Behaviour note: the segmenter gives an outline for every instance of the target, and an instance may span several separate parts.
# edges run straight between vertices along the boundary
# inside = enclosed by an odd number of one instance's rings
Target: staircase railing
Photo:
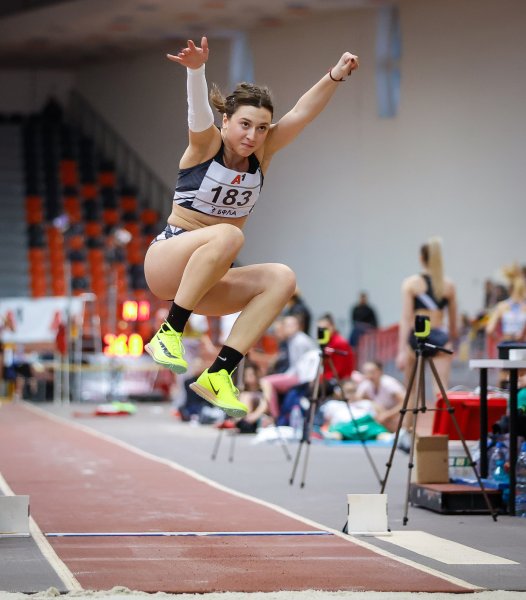
[[[126,183],[134,187],[139,201],[144,208],[152,208],[162,214],[166,211],[167,201],[174,193],[144,161],[122,136],[117,133],[108,121],[97,112],[91,105],[79,92],[74,90],[70,96],[69,112],[72,120],[80,128],[81,132],[92,139],[103,156],[114,163],[117,173],[126,179]]]

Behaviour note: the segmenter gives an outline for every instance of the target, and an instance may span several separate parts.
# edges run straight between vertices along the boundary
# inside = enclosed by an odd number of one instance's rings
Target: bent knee
[[[272,283],[279,286],[282,290],[285,297],[290,298],[294,292],[296,287],[296,276],[293,270],[286,265],[277,263],[271,265],[271,272],[270,272]]]
[[[244,244],[245,237],[242,230],[234,225],[226,223],[222,223],[214,226],[215,230],[215,234],[214,238],[215,242],[221,245],[224,249],[233,253],[233,254],[237,254]]]

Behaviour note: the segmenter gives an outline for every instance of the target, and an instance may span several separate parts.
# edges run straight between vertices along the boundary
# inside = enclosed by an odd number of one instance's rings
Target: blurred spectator
[[[343,400],[332,399],[326,402],[320,409],[324,419],[324,423],[321,429],[324,436],[333,439],[366,441],[377,439],[388,433],[387,429],[377,421],[374,403],[370,400],[359,398],[356,385],[352,380],[342,382],[342,390]]]
[[[324,352],[325,358],[324,363],[324,378],[327,380],[335,379],[342,380],[350,377],[355,365],[355,359],[353,351],[351,347],[347,341],[336,329],[333,317],[330,313],[327,313],[318,320],[317,327],[328,330],[330,336],[329,341],[325,347]]]
[[[297,286],[291,298],[280,315],[284,317],[289,316],[297,316],[300,323],[300,328],[304,333],[309,334],[311,322],[311,313],[304,301],[299,288]]]
[[[526,282],[518,265],[515,265],[504,270],[511,284],[511,290],[510,297],[497,303],[490,315],[486,327],[486,334],[494,337],[499,345],[504,344],[508,344],[512,346],[518,342],[524,342],[526,339]],[[502,370],[499,376],[499,384],[501,388],[506,388],[508,384],[508,371]]]
[[[314,340],[301,330],[300,317],[296,316],[286,316],[283,321],[283,333],[286,339],[289,362],[289,366],[285,372],[268,375],[261,379],[261,387],[269,399],[271,412],[275,414],[280,414],[279,424],[288,424],[288,415],[292,407],[287,403],[283,402],[283,406],[279,407],[278,394],[284,394],[297,386],[310,383],[315,376],[312,368],[314,360],[318,364],[319,351],[318,346]],[[300,395],[293,402],[293,406],[299,399]]]
[[[198,424],[201,414],[204,407],[210,407],[209,403],[198,395],[190,388],[190,384],[195,382],[202,371],[204,362],[201,359],[197,358],[188,366],[191,370],[188,377],[184,381],[183,385],[184,389],[184,402],[178,408],[182,421],[191,421]]]
[[[490,335],[496,335],[498,326],[500,325],[500,341],[524,341],[526,333],[526,282],[517,264],[515,266],[507,270],[506,273],[511,283],[511,290],[510,297],[497,303],[489,318],[486,328],[486,332]]]
[[[381,362],[373,361],[364,364],[362,371],[365,378],[358,386],[356,395],[358,399],[367,399],[373,402],[377,421],[388,429],[389,431],[394,432],[398,426],[400,415],[400,410],[402,407],[406,391],[403,385],[399,381],[392,377],[383,373],[383,366]]]
[[[244,418],[237,421],[230,419],[226,419],[223,423],[218,426],[221,428],[237,428],[240,433],[255,433],[263,416],[267,411],[269,407],[269,402],[262,389],[260,379],[260,374],[258,366],[245,359],[242,370],[242,379],[241,390],[239,398],[248,408],[248,413]]]
[[[285,333],[284,318],[279,316],[274,322],[272,326],[272,330],[278,344],[278,349],[277,354],[273,361],[269,366],[268,370],[268,374],[278,373],[282,373],[286,372],[290,365],[288,353],[287,337]]]
[[[358,303],[351,308],[351,333],[349,341],[350,345],[354,348],[358,347],[360,337],[365,333],[378,327],[378,322],[376,314],[374,310],[369,304],[368,297],[365,292],[361,292],[359,296]]]

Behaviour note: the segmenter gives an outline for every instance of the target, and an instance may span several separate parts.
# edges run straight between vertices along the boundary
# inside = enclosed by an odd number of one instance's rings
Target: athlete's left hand
[[[345,52],[342,56],[338,62],[331,70],[332,77],[336,79],[344,79],[349,76],[350,76],[353,71],[359,68],[359,59],[357,55],[352,54],[349,52]]]

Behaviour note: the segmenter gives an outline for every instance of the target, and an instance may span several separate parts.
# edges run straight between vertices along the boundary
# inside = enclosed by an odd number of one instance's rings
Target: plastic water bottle
[[[500,483],[509,481],[509,476],[505,469],[505,464],[507,456],[506,445],[502,442],[497,442],[497,443],[491,457],[489,468],[491,479],[495,482]]]
[[[303,424],[304,420],[302,411],[299,405],[294,405],[290,413],[289,420],[290,425],[293,430],[295,439],[301,439],[303,432]]]
[[[515,506],[516,516],[526,517],[526,442],[523,441],[516,465],[516,485]]]

